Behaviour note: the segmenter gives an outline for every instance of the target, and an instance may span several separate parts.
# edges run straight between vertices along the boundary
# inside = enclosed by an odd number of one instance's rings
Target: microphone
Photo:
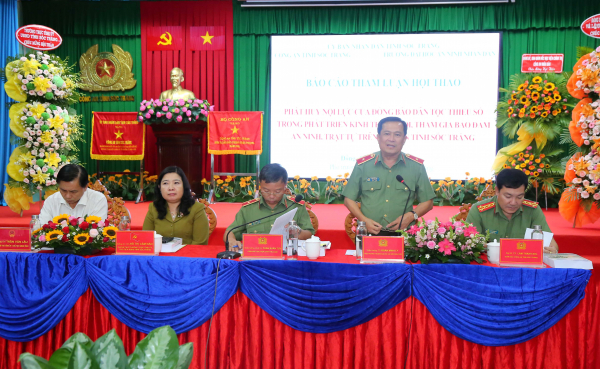
[[[399,225],[399,230],[402,225],[403,219],[406,212],[407,205],[411,198],[411,193],[412,191],[410,187],[405,183],[403,178],[401,175],[397,175],[396,178],[397,181],[405,185],[405,186],[409,191],[409,195],[405,204],[404,210],[402,215],[400,224]]]
[[[229,240],[228,235],[234,230],[238,228],[243,227],[251,223],[268,218],[272,216],[278,215],[288,211],[291,208],[288,208],[276,213],[274,213],[269,215],[246,223],[238,226],[234,227],[227,232],[225,239],[225,245],[226,251],[217,253],[217,258],[233,259],[237,258],[241,256],[241,254],[237,252],[229,250]],[[303,200],[303,195],[297,195],[294,199],[295,203],[293,204],[296,205]]]

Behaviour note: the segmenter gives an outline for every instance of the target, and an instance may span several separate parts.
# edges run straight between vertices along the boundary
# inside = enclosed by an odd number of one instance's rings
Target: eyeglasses
[[[282,194],[285,190],[285,187],[284,189],[280,189],[275,191],[271,191],[264,189],[260,189],[260,190],[262,194],[267,196],[274,195],[278,195]]]

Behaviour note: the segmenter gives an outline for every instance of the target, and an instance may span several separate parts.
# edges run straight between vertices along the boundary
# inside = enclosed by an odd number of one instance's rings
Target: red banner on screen
[[[521,73],[562,73],[563,69],[564,59],[564,54],[522,54],[522,62]]]
[[[146,49],[149,51],[174,50],[181,50],[183,46],[183,34],[181,26],[155,26],[147,28],[149,31],[146,38],[147,42]]]
[[[92,125],[92,131],[91,158],[103,160],[142,160],[144,157],[145,133],[146,128],[144,124],[138,121],[136,112],[93,112]]]
[[[262,153],[262,112],[210,112],[208,119],[208,153],[217,155],[230,154],[256,155]]]
[[[190,49],[193,50],[225,50],[225,27],[221,26],[197,26],[195,27],[190,27]]]

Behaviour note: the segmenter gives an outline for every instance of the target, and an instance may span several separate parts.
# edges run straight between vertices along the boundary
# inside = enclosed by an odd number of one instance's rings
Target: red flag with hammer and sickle
[[[150,27],[147,37],[147,50],[151,51],[174,50],[181,50],[183,46],[183,41],[182,26],[156,26],[154,27]]]

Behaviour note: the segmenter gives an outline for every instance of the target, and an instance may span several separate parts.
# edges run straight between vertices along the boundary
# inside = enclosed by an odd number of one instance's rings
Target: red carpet
[[[600,255],[600,222],[577,229],[562,218],[556,209],[551,209],[544,211],[548,224],[554,233],[561,252],[570,252],[582,255]],[[353,244],[344,232],[344,220],[349,211],[342,205],[332,205],[316,204],[311,208],[317,216],[319,221],[319,228],[317,235],[323,240],[334,240],[332,248],[345,249],[353,248]],[[222,244],[225,228],[232,223],[237,212],[242,205],[238,203],[218,203],[210,206],[217,215],[217,230],[210,236],[209,244]],[[32,215],[40,213],[38,204],[33,204],[31,209],[26,211],[21,218],[7,207],[0,207],[0,227],[27,227]],[[136,204],[132,202],[127,202],[127,208],[131,211],[132,221],[132,229],[141,229],[148,207],[150,203]],[[436,207],[424,217],[428,220],[437,217],[441,220],[447,220],[458,212],[458,207]]]

